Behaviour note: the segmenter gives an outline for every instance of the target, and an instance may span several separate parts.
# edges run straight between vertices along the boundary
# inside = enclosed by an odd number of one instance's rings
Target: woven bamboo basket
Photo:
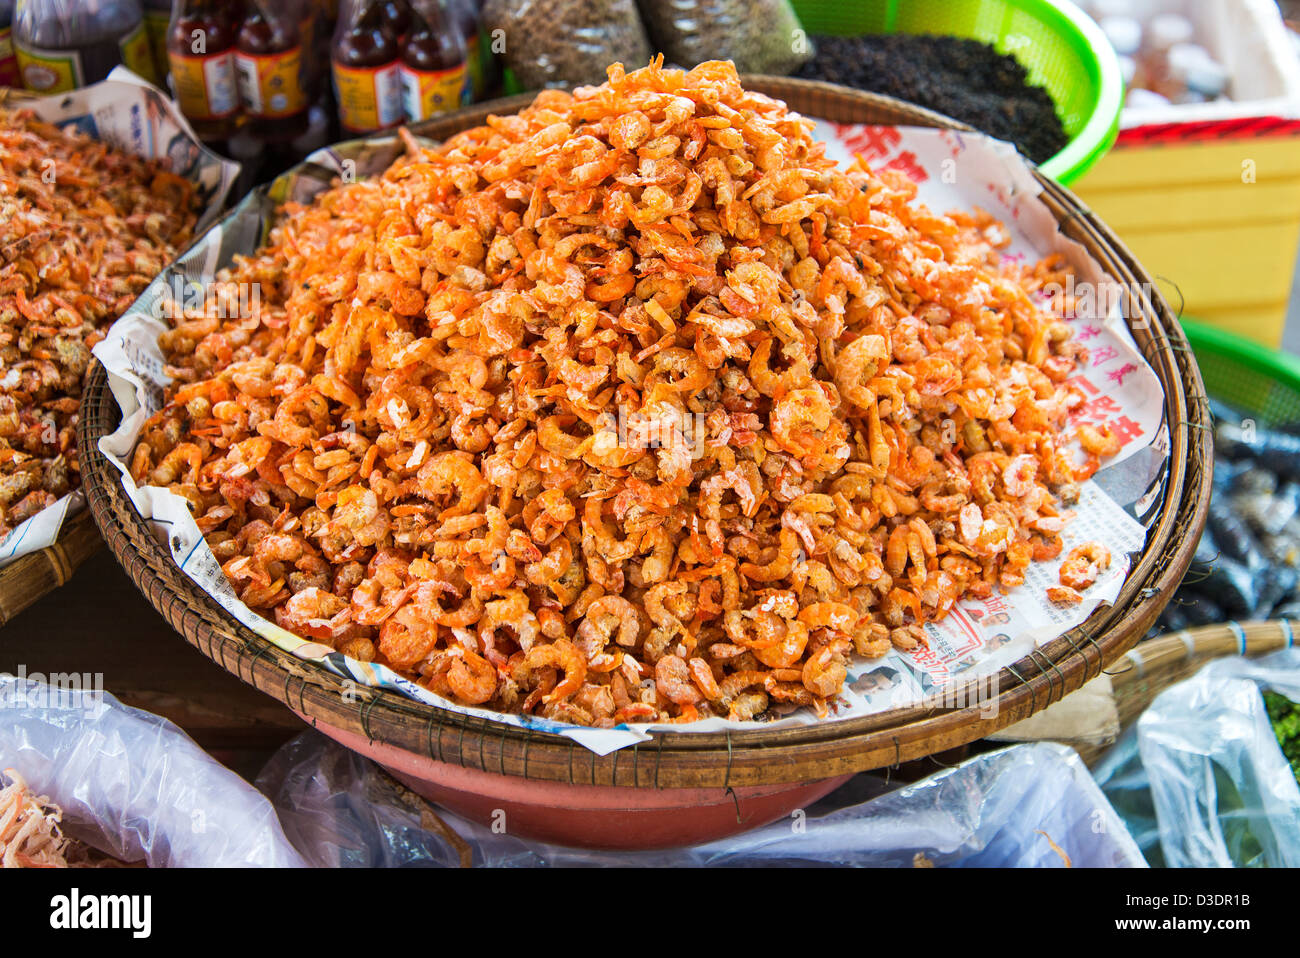
[[[66,519],[54,544],[37,552],[26,555],[0,569],[0,628],[47,593],[65,584],[79,566],[102,546],[102,542],[89,511],[83,508],[79,513]]]
[[[96,552],[103,545],[89,512],[84,510],[66,520],[55,543],[47,548],[20,558],[0,569],[0,628],[48,592],[64,584],[80,564]],[[27,91],[0,86],[0,106],[16,108],[39,97]]]
[[[1196,674],[1204,665],[1215,659],[1235,655],[1253,658],[1296,645],[1300,623],[1284,619],[1218,624],[1165,634],[1141,644],[1120,657],[1108,671],[1121,727],[1126,729],[1134,723],[1161,692],[1173,685]],[[1110,746],[1075,746],[1088,765],[1094,765]]]
[[[1138,294],[1128,311],[1135,338],[1162,384],[1171,446],[1167,489],[1144,550],[1113,606],[1099,609],[1087,622],[996,675],[997,710],[988,707],[987,695],[972,707],[907,708],[861,718],[799,727],[722,733],[656,733],[652,742],[600,757],[565,738],[441,710],[382,690],[351,688],[323,669],[295,659],[237,622],[181,572],[122,490],[118,473],[98,450],[98,440],[116,429],[120,415],[100,366],[93,367],[82,407],[79,434],[83,473],[93,515],[117,559],[144,594],[182,636],[214,662],[285,703],[332,736],[388,765],[407,783],[451,782],[451,786],[416,789],[470,816],[485,819],[494,802],[513,802],[513,807],[549,806],[534,834],[585,844],[671,844],[717,836],[724,822],[692,830],[683,816],[708,805],[725,806],[731,831],[762,824],[825,792],[851,773],[898,764],[960,746],[1027,717],[1074,690],[1112,664],[1149,629],[1188,567],[1208,509],[1212,452],[1208,407],[1197,368],[1173,314],[1163,299]],[[817,82],[749,76],[747,85],[780,98],[800,113],[836,122],[965,128],[946,118],[887,98]],[[1109,273],[1131,290],[1154,290],[1155,286],[1120,241],[1066,190],[1039,175],[1046,202],[1068,236],[1085,246]],[[488,114],[514,112],[531,100],[527,95],[474,107],[420,126],[415,132],[437,140],[482,122]],[[624,817],[598,837],[600,811],[636,811],[667,793],[680,794],[667,834],[649,835],[642,818]],[[586,811],[571,829],[547,829],[545,822],[574,809]],[[760,804],[742,820],[737,795],[752,795]],[[761,802],[782,791],[789,793],[785,806]],[[584,794],[600,798],[584,806]]]

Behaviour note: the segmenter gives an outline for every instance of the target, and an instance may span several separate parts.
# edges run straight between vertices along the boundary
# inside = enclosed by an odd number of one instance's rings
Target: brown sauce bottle
[[[340,122],[345,134],[362,134],[395,126],[402,121],[399,39],[385,22],[382,9],[385,4],[363,0],[340,0],[338,21],[331,48],[332,70]]]
[[[442,0],[412,0],[412,28],[401,44],[402,56],[401,75],[403,110],[407,122],[416,122],[460,108],[467,88],[467,52],[465,42]]]
[[[406,37],[412,26],[411,8],[407,0],[383,0],[379,3],[380,17],[387,32],[398,38],[399,43]]]
[[[302,81],[303,49],[296,3],[273,3],[268,0],[248,0],[238,33],[234,58],[241,104],[252,126],[260,132],[288,133],[288,128],[300,126],[308,104]]]
[[[453,18],[464,38],[467,50],[467,91],[464,100],[465,104],[485,99],[497,79],[495,59],[488,44],[484,44],[480,36],[480,17],[479,6],[476,0],[448,0],[448,6]]]
[[[117,65],[122,64],[152,83],[157,79],[139,0],[83,0],[74,4],[58,0],[25,0],[13,9],[11,39],[23,84],[27,89],[44,94],[64,92],[90,85],[104,79]]]
[[[174,94],[182,110],[201,139],[208,141],[224,139],[235,130],[240,109],[234,58],[237,25],[232,4],[213,0],[175,0],[166,45]]]
[[[12,21],[14,0],[0,0],[0,86],[21,88],[21,76],[12,41]]]

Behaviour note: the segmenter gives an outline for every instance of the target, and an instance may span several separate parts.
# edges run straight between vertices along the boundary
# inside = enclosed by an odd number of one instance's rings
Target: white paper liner
[[[905,654],[895,650],[876,660],[855,659],[828,722],[909,706],[995,672],[1083,622],[1100,604],[1113,602],[1131,569],[1130,553],[1140,553],[1167,471],[1168,445],[1160,383],[1138,351],[1116,301],[1105,316],[1086,314],[1073,320],[1076,333],[1093,350],[1090,364],[1076,379],[1090,398],[1078,420],[1119,425],[1128,438],[1123,451],[1082,487],[1076,515],[1063,532],[1064,553],[1078,543],[1096,539],[1108,546],[1115,560],[1076,607],[1060,607],[1047,601],[1043,589],[1056,583],[1060,559],[1032,565],[1024,585],[1003,596],[961,602],[942,622],[928,624],[929,647]],[[167,277],[164,273],[93,351],[105,368],[124,415],[120,428],[99,445],[122,473],[125,489],[144,517],[152,520],[184,571],[237,619],[281,648],[359,684],[390,688],[444,709],[565,736],[601,755],[648,740],[651,728],[694,733],[754,729],[756,724],[709,719],[687,724],[639,724],[597,729],[464,706],[444,699],[379,664],[362,663],[287,632],[240,603],[199,531],[185,500],[158,487],[136,487],[126,467],[141,425],[159,406],[167,382],[156,338],[165,326],[149,313]],[[815,136],[828,143],[828,155],[843,162],[860,153],[876,167],[894,165],[906,168],[920,184],[919,200],[937,211],[983,207],[1005,224],[1014,240],[1006,255],[1039,259],[1055,251],[1064,254],[1082,282],[1103,283],[1102,269],[1079,244],[1064,238],[1023,158],[1008,144],[983,136],[922,128],[844,126],[818,123]],[[276,198],[307,199],[350,161],[359,177],[380,171],[400,147],[392,138],[340,145],[313,155],[307,163],[323,168],[273,184]],[[210,235],[208,250],[196,250],[210,279],[217,249],[225,261],[232,234],[259,235],[247,220],[263,213],[247,200]],[[808,724],[819,721],[811,709],[801,707],[762,727]],[[177,266],[193,277],[198,259],[188,257]]]

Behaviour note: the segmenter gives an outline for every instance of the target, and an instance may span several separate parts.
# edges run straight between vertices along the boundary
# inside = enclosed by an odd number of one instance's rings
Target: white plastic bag
[[[29,679],[0,673],[0,769],[15,768],[36,793],[46,795],[63,809],[64,832],[123,861],[146,860],[150,867],[209,866],[300,866],[305,864],[286,839],[270,803],[239,776],[220,765],[169,720],[123,705],[111,695],[83,687],[59,688]]]
[[[437,814],[469,847],[474,865],[505,867],[587,866],[828,865],[912,867],[918,851],[936,866],[996,866],[1063,867],[1067,855],[1074,866],[1144,866],[1141,854],[1074,751],[1061,745],[1037,742],[984,754],[911,785],[886,793],[883,775],[860,775],[797,818],[786,819],[747,833],[692,848],[639,852],[593,851],[529,841],[493,831],[439,809]],[[316,732],[307,732],[283,746],[256,781],[275,804],[288,836],[311,864],[325,866],[455,866],[460,856],[445,838],[421,828],[419,807],[370,761],[346,750]]]
[[[1257,660],[1234,657],[1212,661],[1193,677],[1160,693],[1135,725],[1097,767],[1096,778],[1145,849],[1159,843],[1158,860],[1171,867],[1300,866],[1300,787],[1279,745],[1268,718],[1261,691],[1266,688],[1300,701],[1300,649],[1286,649]]]

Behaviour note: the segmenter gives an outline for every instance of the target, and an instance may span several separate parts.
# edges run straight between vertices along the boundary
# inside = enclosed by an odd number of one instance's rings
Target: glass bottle
[[[302,26],[307,5],[297,0],[249,0],[239,31],[235,54],[246,121],[227,145],[227,153],[248,171],[252,182],[265,182],[284,172],[330,141],[329,111],[310,94],[303,62],[307,58]]]
[[[332,71],[341,127],[349,134],[367,133],[397,125],[403,119],[400,72],[401,64],[398,38],[385,23],[382,3],[359,0],[340,0],[338,21],[331,47]]]
[[[412,0],[411,29],[401,44],[402,61],[400,70],[404,116],[408,122],[416,122],[459,108],[466,90],[467,70],[465,43],[457,26],[452,22],[444,0]]]
[[[302,81],[303,48],[300,27],[299,2],[273,3],[268,0],[248,0],[236,38],[234,62],[241,105],[251,124],[261,132],[271,127],[294,126],[305,111],[308,103]]]
[[[234,61],[238,11],[233,4],[219,0],[175,0],[167,37],[167,49],[174,95],[182,110],[201,139],[206,141],[219,140],[229,136],[235,129],[240,108]]]
[[[298,0],[298,19],[302,50],[301,84],[308,101],[316,99],[319,93],[319,82],[321,74],[318,64],[317,52],[324,11],[324,5],[314,0]]]
[[[166,43],[172,8],[172,0],[143,0],[143,20],[157,79],[159,85],[165,88],[168,74],[170,69]]]
[[[412,23],[410,6],[407,0],[383,0],[379,3],[380,15],[385,30],[390,33],[400,41],[405,38],[411,27]]]
[[[12,41],[12,22],[14,10],[13,0],[0,0],[0,86],[20,88],[22,84],[19,68]]]
[[[484,43],[480,35],[481,18],[478,0],[449,0],[449,9],[454,21],[460,29],[466,45],[468,74],[466,95],[463,102],[467,104],[486,98],[496,81],[496,62],[488,43]]]
[[[151,82],[156,81],[140,0],[18,0],[14,13],[12,38],[24,87],[39,93],[65,92],[102,81],[115,66],[124,65]]]

